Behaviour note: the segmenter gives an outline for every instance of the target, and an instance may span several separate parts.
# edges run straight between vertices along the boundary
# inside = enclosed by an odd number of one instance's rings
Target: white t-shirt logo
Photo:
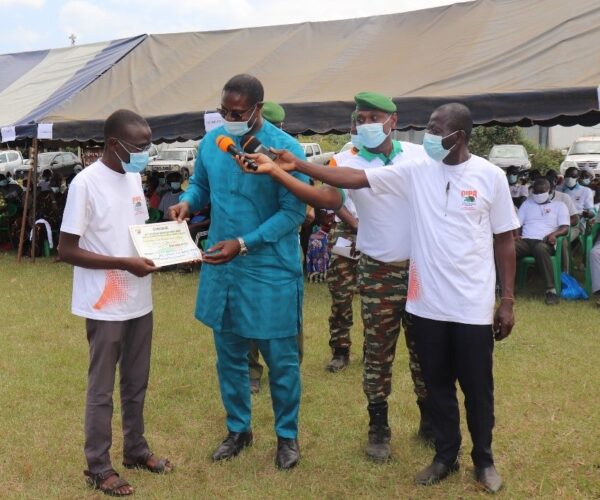
[[[132,201],[134,209],[134,215],[142,215],[143,213],[143,206],[142,197],[140,196],[134,196],[133,198],[132,196]]]
[[[477,199],[478,195],[477,190],[470,189],[461,190],[462,206],[462,210],[472,210],[476,209]]]

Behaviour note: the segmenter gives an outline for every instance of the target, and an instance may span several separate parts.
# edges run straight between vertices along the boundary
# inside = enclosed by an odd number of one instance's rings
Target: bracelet
[[[508,300],[514,303],[515,301],[514,297],[501,297],[501,301],[504,300]]]

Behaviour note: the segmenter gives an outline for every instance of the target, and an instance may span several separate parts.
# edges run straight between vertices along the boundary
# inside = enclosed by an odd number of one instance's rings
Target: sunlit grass
[[[415,487],[412,476],[431,460],[432,452],[413,437],[418,423],[403,340],[399,341],[390,406],[394,458],[388,465],[374,465],[363,457],[368,420],[361,382],[359,318],[352,334],[356,343],[350,368],[339,374],[327,374],[329,294],[324,284],[307,285],[305,301],[305,349],[300,441],[302,454],[301,466],[287,474],[277,471],[273,465],[275,440],[270,399],[266,388],[254,400],[255,445],[229,464],[212,464],[209,455],[225,434],[224,417],[217,384],[212,333],[192,317],[198,276],[164,272],[154,277],[155,322],[151,378],[146,405],[146,435],[154,451],[174,461],[178,470],[168,477],[122,470],[119,406],[115,406],[113,464],[135,487],[137,498],[453,498],[483,495],[472,482],[468,432],[463,424],[464,448],[461,471],[440,485],[429,488]],[[516,308],[518,325],[510,339],[495,346],[496,424],[494,447],[498,468],[507,481],[502,498],[598,498],[600,494],[600,312],[587,302],[563,303],[557,307],[546,307],[534,286],[534,294],[519,297]],[[34,266],[27,260],[17,267],[13,255],[0,254],[0,424],[4,434],[0,442],[0,498],[88,498],[100,495],[84,487],[83,414],[87,364],[87,347],[83,320],[70,315],[71,267],[40,258]]]

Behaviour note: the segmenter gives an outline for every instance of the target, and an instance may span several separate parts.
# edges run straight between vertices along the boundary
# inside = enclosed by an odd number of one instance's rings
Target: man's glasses
[[[216,110],[225,120],[229,116],[234,121],[242,121],[243,118],[249,111],[254,109],[258,105],[256,104],[243,111],[228,110],[225,108],[217,108]]]

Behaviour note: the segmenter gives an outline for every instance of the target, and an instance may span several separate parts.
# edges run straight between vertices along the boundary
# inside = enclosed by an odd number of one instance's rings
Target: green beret
[[[284,121],[285,117],[285,111],[283,107],[276,103],[271,101],[264,101],[262,109],[262,116],[268,121],[272,123],[278,124]]]
[[[396,106],[391,99],[381,94],[373,92],[359,92],[354,98],[358,109],[371,109],[380,110],[388,113],[392,113],[396,112]]]

